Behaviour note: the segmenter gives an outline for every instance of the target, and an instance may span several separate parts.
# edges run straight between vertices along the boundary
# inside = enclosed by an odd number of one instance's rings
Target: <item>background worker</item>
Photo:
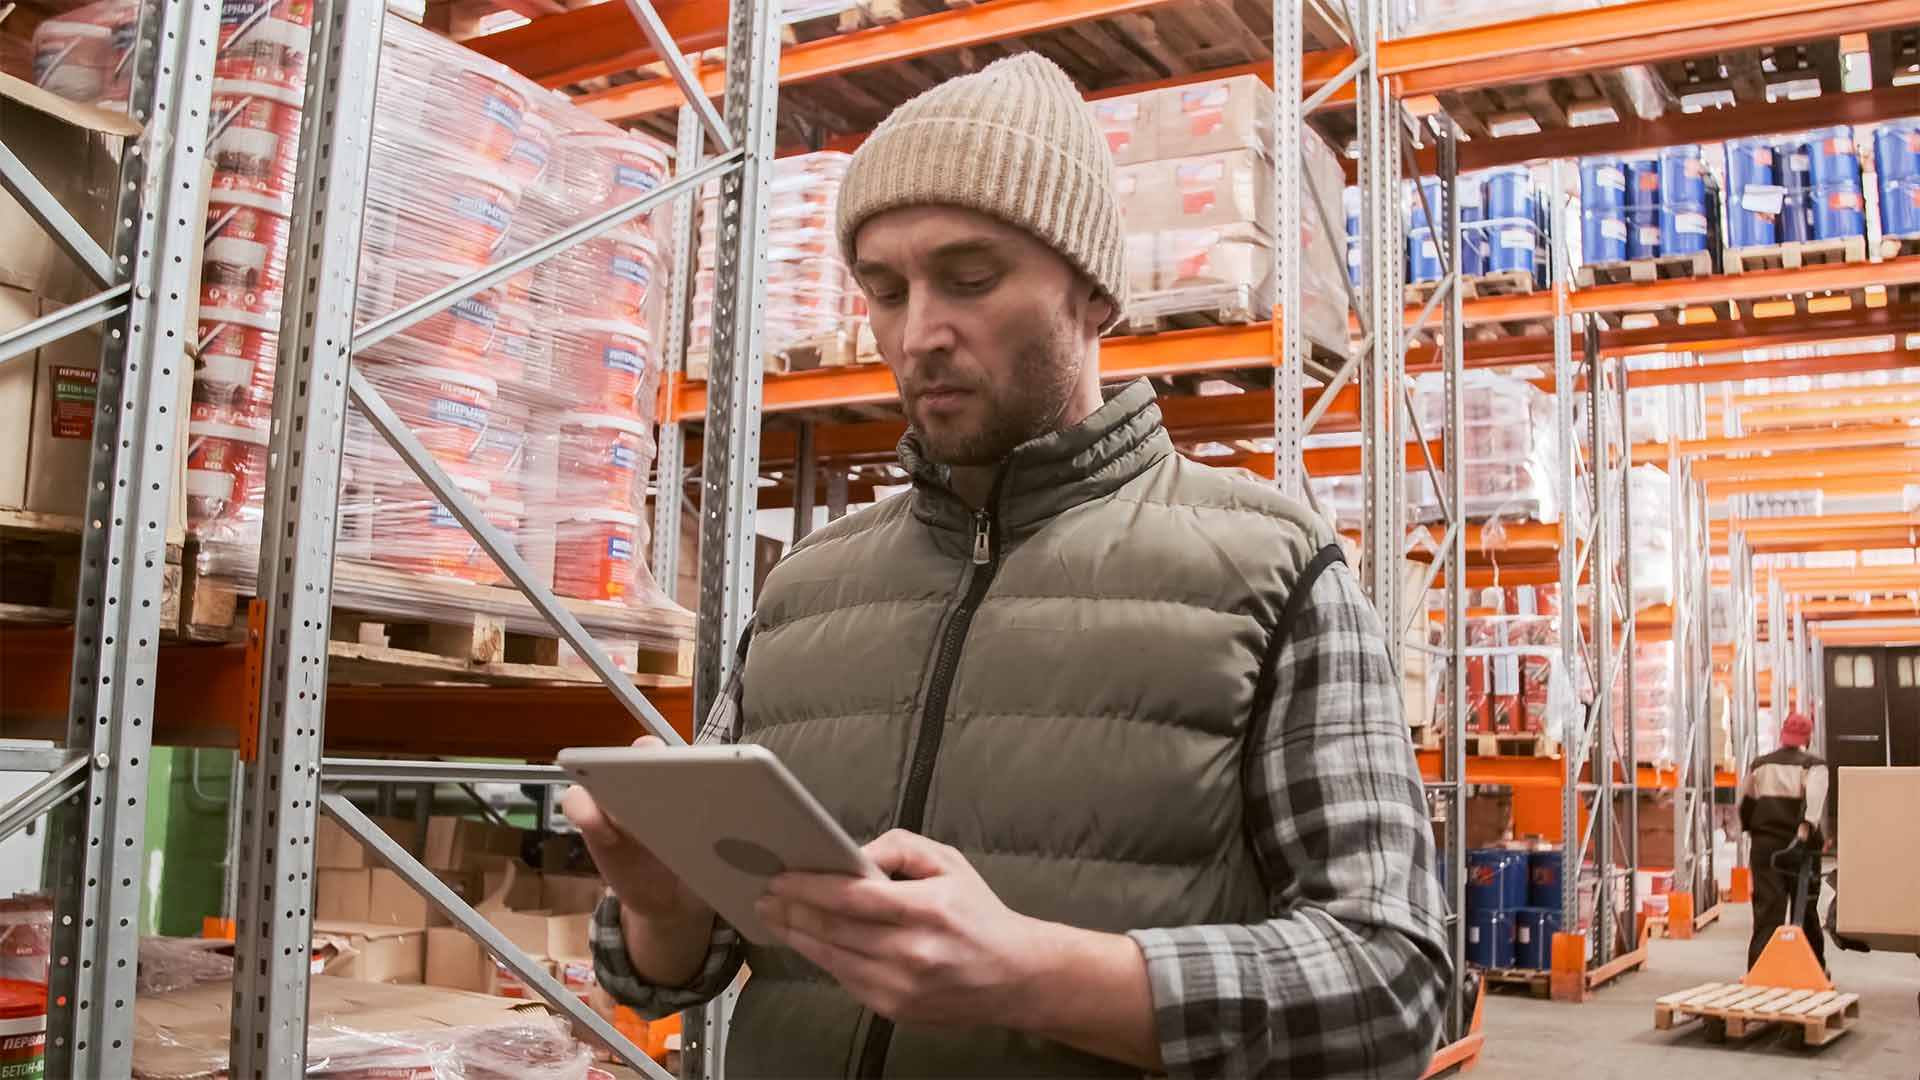
[[[1807,858],[1818,859],[1825,842],[1820,828],[1827,799],[1830,772],[1825,761],[1807,750],[1813,734],[1812,720],[1796,710],[1782,720],[1778,749],[1757,759],[1741,784],[1739,803],[1740,822],[1750,838],[1753,885],[1753,928],[1749,951],[1749,970],[1754,966],[1774,932],[1787,919],[1795,885],[1794,873],[1774,866],[1774,856],[1789,849],[1804,850]],[[1825,945],[1817,914],[1821,885],[1817,863],[1809,885],[1808,901],[1801,923],[1816,957],[1825,970]]]

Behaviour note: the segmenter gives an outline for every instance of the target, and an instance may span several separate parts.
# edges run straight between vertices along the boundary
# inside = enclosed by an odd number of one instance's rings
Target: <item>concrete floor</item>
[[[1726,905],[1722,918],[1691,941],[1655,940],[1646,966],[1599,989],[1586,1004],[1568,1005],[1508,993],[1488,994],[1484,1024],[1486,1046],[1472,1080],[1542,1080],[1563,1076],[1641,1080],[1819,1080],[1825,1078],[1913,1080],[1920,1075],[1920,957],[1830,950],[1828,958],[1837,989],[1861,995],[1859,1026],[1835,1042],[1813,1050],[1797,1048],[1777,1031],[1763,1032],[1741,1043],[1708,1043],[1699,1022],[1667,1032],[1652,1029],[1655,998],[1710,981],[1732,982],[1743,971],[1752,915],[1747,905]]]

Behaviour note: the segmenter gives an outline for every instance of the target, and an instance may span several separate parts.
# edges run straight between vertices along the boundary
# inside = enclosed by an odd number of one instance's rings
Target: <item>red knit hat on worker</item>
[[[1796,711],[1789,714],[1782,722],[1779,741],[1781,746],[1804,748],[1810,744],[1813,732],[1813,722],[1806,714]]]

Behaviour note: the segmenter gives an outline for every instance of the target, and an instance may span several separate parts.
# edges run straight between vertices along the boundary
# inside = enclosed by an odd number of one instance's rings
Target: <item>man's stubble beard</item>
[[[1073,332],[1078,318],[1057,320],[1046,335],[1027,342],[1016,359],[1016,382],[1004,387],[982,386],[989,405],[980,429],[970,432],[953,432],[937,435],[913,426],[928,458],[948,466],[974,467],[995,465],[1007,457],[1017,446],[1061,429],[1061,420],[1070,405],[1082,365],[1073,356],[1078,346]]]

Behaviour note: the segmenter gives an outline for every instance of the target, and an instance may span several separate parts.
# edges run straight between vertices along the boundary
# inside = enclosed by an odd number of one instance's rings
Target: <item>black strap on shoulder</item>
[[[1276,687],[1278,658],[1283,650],[1317,580],[1326,569],[1336,563],[1344,563],[1344,554],[1338,543],[1330,543],[1318,551],[1299,576],[1285,605],[1280,619],[1270,635],[1260,668],[1252,710],[1247,727],[1248,750],[1264,745],[1268,719]]]

